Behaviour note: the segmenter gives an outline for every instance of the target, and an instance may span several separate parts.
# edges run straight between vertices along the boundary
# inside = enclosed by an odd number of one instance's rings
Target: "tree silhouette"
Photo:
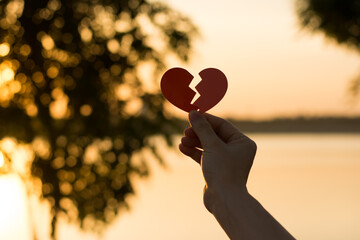
[[[0,4],[0,137],[11,136],[22,142],[32,144],[35,155],[31,168],[32,175],[41,180],[42,196],[50,202],[52,211],[52,237],[55,237],[56,220],[61,212],[68,216],[80,220],[81,226],[90,228],[99,222],[110,222],[122,207],[126,206],[126,196],[133,193],[131,174],[146,175],[148,170],[144,156],[141,161],[133,162],[133,155],[143,149],[148,149],[161,160],[156,148],[150,137],[159,134],[171,144],[171,135],[178,131],[177,124],[164,114],[164,99],[160,94],[154,80],[156,75],[165,67],[167,55],[175,55],[184,61],[188,60],[192,39],[198,32],[189,19],[164,4],[143,0],[3,0]]]
[[[360,0],[329,0],[325,1],[321,0],[297,0],[297,11],[302,25],[306,28],[317,33],[319,31],[324,33],[328,38],[333,39],[338,43],[354,49],[360,53]],[[360,75],[351,82],[350,90],[355,96],[360,92]]]

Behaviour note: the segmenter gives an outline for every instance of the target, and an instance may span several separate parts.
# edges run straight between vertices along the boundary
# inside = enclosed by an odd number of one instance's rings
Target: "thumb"
[[[196,134],[200,141],[202,146],[205,150],[209,148],[213,148],[220,144],[222,142],[221,141],[216,134],[210,124],[206,119],[200,112],[192,110],[189,114],[189,120],[192,127],[192,128]]]

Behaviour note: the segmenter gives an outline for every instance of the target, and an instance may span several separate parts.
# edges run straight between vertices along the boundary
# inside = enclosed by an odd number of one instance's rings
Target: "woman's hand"
[[[185,135],[181,140],[179,147],[181,152],[198,162],[201,166],[205,181],[204,196],[204,203],[206,207],[215,217],[231,239],[295,239],[275,220],[262,206],[259,202],[248,193],[246,185],[250,170],[253,163],[257,148],[255,142],[243,134],[229,122],[225,120],[209,114],[202,114],[192,110],[189,114],[189,118],[191,126],[184,131]]]

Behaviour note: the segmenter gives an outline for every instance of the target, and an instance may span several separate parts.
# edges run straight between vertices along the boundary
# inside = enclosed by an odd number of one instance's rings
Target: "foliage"
[[[61,212],[91,228],[101,222],[110,222],[117,214],[120,208],[126,205],[126,196],[133,193],[131,174],[146,175],[148,171],[145,159],[135,162],[132,157],[141,150],[149,149],[159,158],[151,136],[160,135],[164,137],[170,142],[171,135],[177,131],[176,125],[164,113],[164,99],[159,93],[154,76],[163,69],[169,54],[174,55],[187,62],[191,48],[192,39],[197,32],[191,21],[166,5],[145,0],[49,0],[45,1],[31,0],[2,0],[0,6],[0,139],[7,135],[25,143],[31,143],[35,154],[32,164],[32,175],[41,179],[43,197],[50,201],[53,215],[53,238],[55,234],[56,220]]]
[[[297,0],[297,11],[302,25],[306,28],[316,32],[319,31],[324,33],[328,37],[335,40],[337,43],[345,45],[354,49],[360,53],[360,0],[355,0]],[[360,76],[355,78],[351,84],[351,92],[356,95],[360,90]]]

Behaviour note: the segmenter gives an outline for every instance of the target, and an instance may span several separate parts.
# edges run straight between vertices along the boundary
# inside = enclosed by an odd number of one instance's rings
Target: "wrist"
[[[215,215],[217,212],[225,210],[228,206],[234,204],[241,205],[245,205],[251,198],[251,197],[247,190],[246,186],[242,187],[235,186],[219,187],[211,187],[205,186],[204,193],[204,204],[208,211]]]

